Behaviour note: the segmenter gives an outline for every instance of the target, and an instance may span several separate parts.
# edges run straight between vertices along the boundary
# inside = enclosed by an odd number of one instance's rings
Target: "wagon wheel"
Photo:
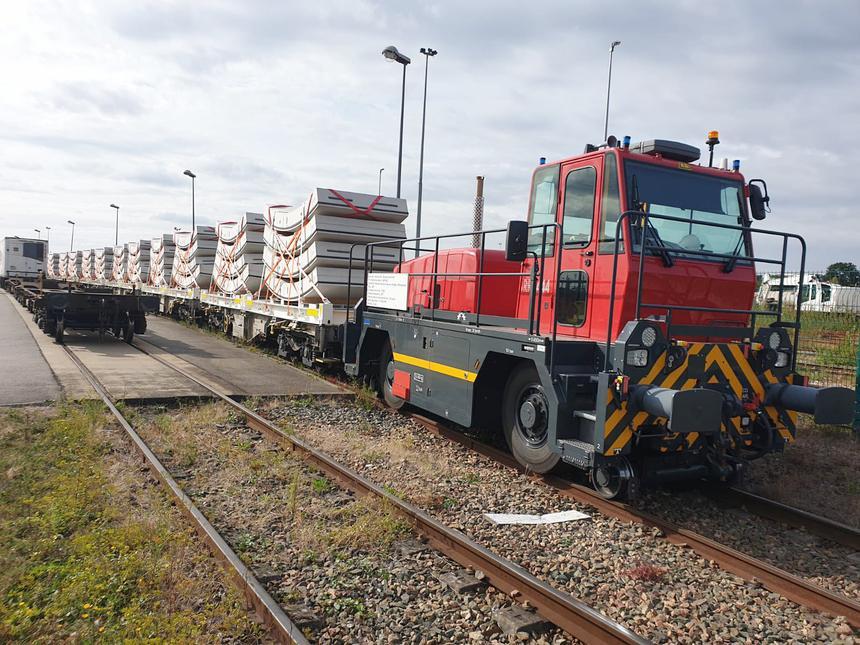
[[[123,340],[127,343],[131,345],[134,337],[134,324],[132,320],[129,320],[126,324],[123,334]]]
[[[57,343],[63,344],[64,340],[64,323],[63,319],[59,319],[56,323],[54,334],[55,339]]]
[[[591,482],[596,491],[603,497],[607,499],[612,499],[623,497],[633,496],[638,489],[638,480],[630,462],[625,456],[619,456],[610,459],[604,460],[594,466],[591,473]]]

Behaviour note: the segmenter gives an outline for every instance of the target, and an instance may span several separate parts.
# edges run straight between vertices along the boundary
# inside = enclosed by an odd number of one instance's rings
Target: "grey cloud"
[[[95,112],[107,116],[138,115],[143,112],[144,107],[139,97],[129,90],[106,87],[90,82],[60,83],[51,93],[49,102],[58,109],[73,112]]]

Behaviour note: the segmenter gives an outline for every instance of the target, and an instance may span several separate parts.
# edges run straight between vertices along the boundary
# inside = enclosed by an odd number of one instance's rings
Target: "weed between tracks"
[[[223,586],[208,554],[154,485],[141,479],[140,462],[130,457],[118,436],[104,433],[110,422],[102,405],[91,404],[69,407],[0,411],[0,556],[0,641],[47,640],[51,641],[138,640],[154,638],[176,642],[215,640],[256,640],[260,634],[247,615],[237,594]]]

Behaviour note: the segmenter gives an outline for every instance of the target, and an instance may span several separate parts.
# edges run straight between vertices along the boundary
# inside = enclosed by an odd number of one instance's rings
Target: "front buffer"
[[[780,327],[761,328],[753,339],[725,342],[705,342],[667,341],[658,325],[645,319],[628,323],[611,349],[611,370],[599,373],[595,425],[595,486],[608,497],[620,494],[630,482],[658,483],[705,479],[732,481],[741,473],[747,461],[781,449],[795,438],[798,411],[811,414],[816,423],[850,423],[853,413],[854,392],[846,388],[814,388],[791,369],[793,349],[786,331]]]

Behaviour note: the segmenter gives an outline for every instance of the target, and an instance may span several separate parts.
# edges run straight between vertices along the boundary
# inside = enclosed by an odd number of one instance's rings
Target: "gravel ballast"
[[[457,594],[438,578],[460,566],[421,542],[409,526],[383,502],[356,498],[234,418],[222,404],[207,404],[174,410],[153,407],[140,409],[139,432],[180,482],[186,492],[290,614],[314,642],[438,643],[465,642],[507,642],[568,643],[573,641],[552,626],[532,635],[523,633],[503,634],[496,622],[496,612],[515,603],[511,597],[485,585],[473,592]]]
[[[260,409],[268,418],[279,421],[307,441],[381,485],[386,486],[501,555],[519,563],[544,580],[575,595],[645,637],[664,642],[785,642],[789,641],[852,642],[856,634],[844,621],[811,611],[718,568],[690,550],[670,544],[649,528],[604,516],[459,445],[436,436],[404,416],[367,405],[309,400],[298,402],[269,402]],[[577,508],[592,515],[590,520],[543,526],[494,526],[482,516],[487,512],[540,514]]]

